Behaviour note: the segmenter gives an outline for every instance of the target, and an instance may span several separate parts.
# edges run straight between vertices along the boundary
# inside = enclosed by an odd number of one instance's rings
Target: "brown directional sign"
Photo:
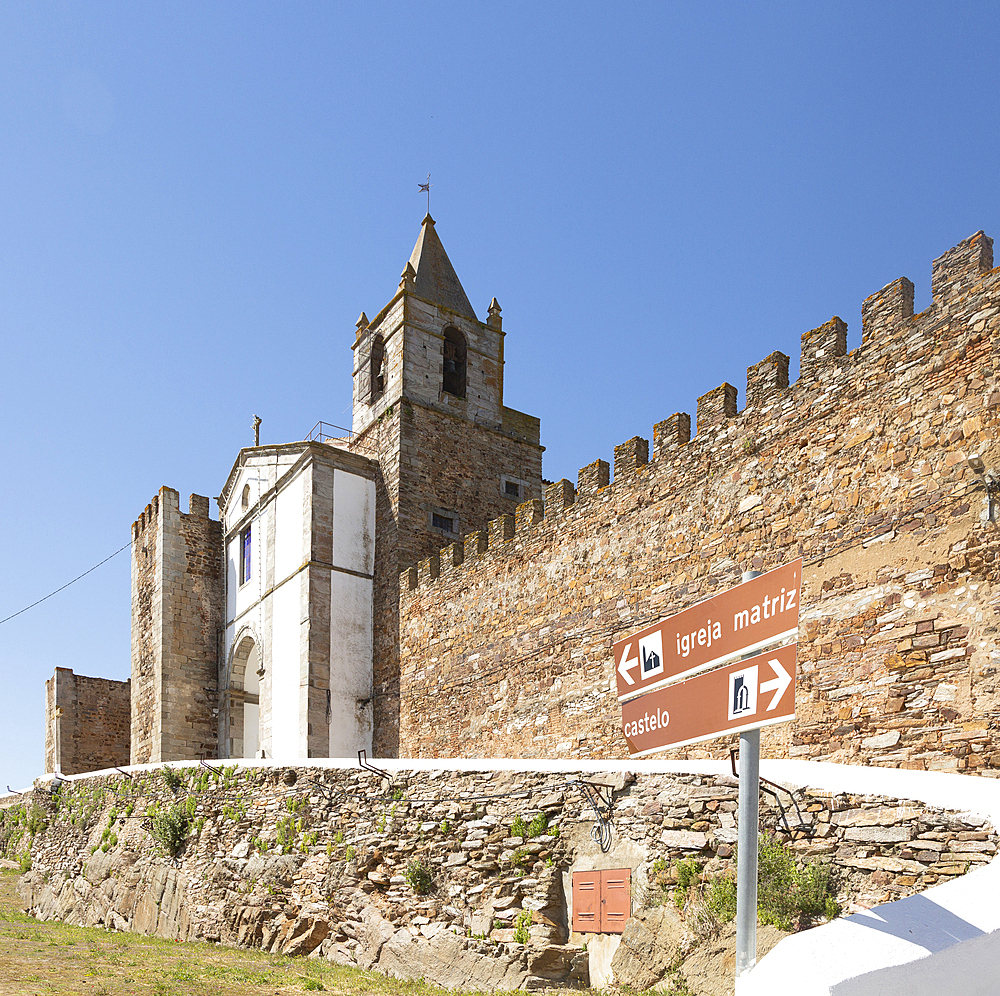
[[[643,755],[708,739],[718,736],[792,720],[795,714],[796,644],[791,644],[657,690],[622,703],[622,728],[631,756]]]
[[[615,643],[613,648],[619,702],[732,659],[771,643],[797,636],[802,563],[800,559],[734,587]]]

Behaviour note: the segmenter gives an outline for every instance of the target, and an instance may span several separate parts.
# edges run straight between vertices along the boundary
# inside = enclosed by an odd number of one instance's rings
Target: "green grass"
[[[340,996],[465,996],[459,991],[442,989],[419,981],[403,981],[317,959],[291,958],[201,942],[182,943],[142,935],[71,926],[60,922],[38,921],[22,912],[16,890],[17,871],[0,871],[0,995],[5,996],[81,996],[266,996],[274,996],[312,991],[334,993]]]

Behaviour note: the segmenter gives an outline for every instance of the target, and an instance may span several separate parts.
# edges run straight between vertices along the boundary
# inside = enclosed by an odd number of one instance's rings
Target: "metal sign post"
[[[756,960],[757,893],[759,827],[759,766],[760,728],[740,733],[738,807],[737,885],[736,944],[736,979],[754,967]],[[760,572],[748,571],[743,574],[744,583],[758,576]]]
[[[744,571],[741,584],[613,643],[613,661],[622,713],[622,732],[632,758],[729,734],[740,734],[738,818],[736,960],[736,982],[756,964],[757,887],[760,784],[759,769],[760,727],[794,720],[798,645],[794,642],[769,650],[763,649],[797,636],[802,576],[802,559],[767,572]]]

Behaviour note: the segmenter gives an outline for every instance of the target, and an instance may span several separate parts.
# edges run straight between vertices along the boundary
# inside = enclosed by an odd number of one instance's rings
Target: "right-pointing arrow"
[[[767,661],[774,671],[776,677],[760,684],[760,694],[770,691],[776,691],[765,711],[770,711],[775,709],[785,691],[791,682],[791,677],[782,665],[777,659],[772,658]]]

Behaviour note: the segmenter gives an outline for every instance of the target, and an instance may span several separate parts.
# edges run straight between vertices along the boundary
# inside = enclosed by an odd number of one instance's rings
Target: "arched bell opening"
[[[467,350],[465,337],[461,331],[453,327],[449,327],[444,330],[444,342],[443,391],[461,399],[466,397]]]

